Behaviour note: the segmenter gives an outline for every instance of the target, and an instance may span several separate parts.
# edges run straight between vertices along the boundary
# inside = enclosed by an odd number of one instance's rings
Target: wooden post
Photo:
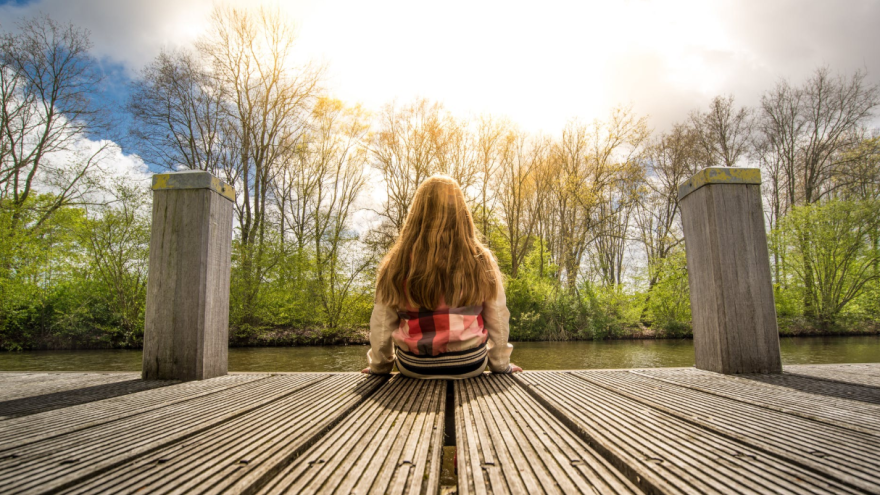
[[[228,324],[234,189],[205,171],[187,171],[153,175],[153,207],[146,305],[143,362],[143,379],[201,380],[227,374],[228,340]]]
[[[697,368],[726,374],[745,373],[781,373],[781,363],[778,332],[760,188],[760,169],[749,169],[712,167],[704,169],[680,186],[679,193],[689,279],[696,363]]]

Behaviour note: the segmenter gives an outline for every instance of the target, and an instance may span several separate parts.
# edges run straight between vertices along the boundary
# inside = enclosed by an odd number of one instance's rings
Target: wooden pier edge
[[[142,390],[118,390],[116,386],[137,374],[0,373],[0,493],[185,493],[448,493],[452,487],[462,494],[523,493],[683,494],[688,493],[880,493],[876,460],[880,458],[880,364],[791,366],[782,374],[724,375],[691,368],[620,370],[533,371],[515,375],[489,374],[461,381],[419,381],[396,374],[389,378],[350,373],[236,373],[208,380],[158,383]],[[452,429],[458,475],[440,482],[441,457],[452,460],[445,447]],[[70,403],[64,394],[76,393],[77,380],[82,390],[96,389],[89,402]],[[36,407],[20,407],[29,399]]]

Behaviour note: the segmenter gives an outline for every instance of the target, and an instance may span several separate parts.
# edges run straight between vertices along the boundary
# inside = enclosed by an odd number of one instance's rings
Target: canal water
[[[662,367],[685,367],[694,365],[693,340],[615,340],[609,341],[566,342],[529,342],[515,343],[511,361],[527,370],[596,369]],[[229,370],[241,372],[329,372],[358,371],[366,366],[367,346],[325,346],[321,347],[289,347],[229,348]],[[83,351],[46,351],[0,352],[0,371],[141,371],[141,350],[89,350]],[[858,336],[854,337],[809,337],[780,339],[783,364],[811,364],[880,362],[880,336]]]

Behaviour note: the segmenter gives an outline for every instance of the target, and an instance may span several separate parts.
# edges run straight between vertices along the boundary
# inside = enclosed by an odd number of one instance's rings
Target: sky
[[[568,120],[603,118],[613,106],[631,105],[637,113],[649,116],[649,126],[661,132],[720,94],[733,94],[739,104],[753,105],[782,78],[798,83],[823,64],[844,75],[863,68],[874,83],[880,80],[880,0],[606,1],[518,1],[298,0],[265,3],[282,8],[298,27],[298,56],[327,65],[326,89],[332,96],[376,110],[393,99],[403,103],[419,96],[439,101],[459,116],[488,113],[509,118],[528,131],[557,134]],[[0,3],[0,27],[13,30],[16,19],[41,12],[89,28],[96,55],[108,74],[107,97],[124,102],[127,82],[165,47],[189,47],[205,28],[214,2],[207,0],[33,0]],[[250,5],[257,3],[233,0],[231,4]]]

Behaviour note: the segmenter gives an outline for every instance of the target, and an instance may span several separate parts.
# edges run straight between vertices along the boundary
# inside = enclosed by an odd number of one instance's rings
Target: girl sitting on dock
[[[513,347],[508,343],[509,315],[500,271],[490,250],[480,242],[461,188],[453,178],[435,174],[418,187],[400,235],[380,265],[376,290],[376,300],[370,323],[369,367],[363,373],[389,374],[396,360],[399,371],[409,377],[431,379],[461,379],[480,375],[487,366],[494,373],[509,373],[523,371],[508,361]]]

